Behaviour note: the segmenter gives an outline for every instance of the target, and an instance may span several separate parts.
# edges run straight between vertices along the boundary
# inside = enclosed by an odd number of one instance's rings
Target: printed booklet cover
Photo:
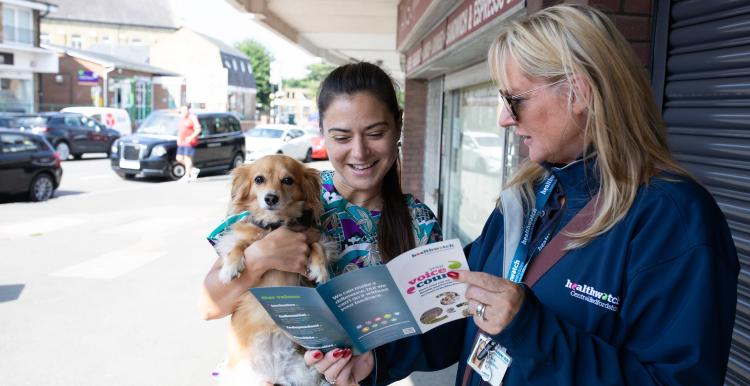
[[[315,288],[305,287],[266,287],[250,289],[279,327],[286,331],[294,341],[306,348],[326,350],[335,347],[352,347],[356,353],[362,353],[384,344],[401,338],[424,333],[440,325],[468,316],[468,307],[464,296],[467,285],[451,280],[446,273],[456,269],[469,269],[459,241],[454,239],[419,247],[406,252],[384,265],[358,269],[339,276]]]

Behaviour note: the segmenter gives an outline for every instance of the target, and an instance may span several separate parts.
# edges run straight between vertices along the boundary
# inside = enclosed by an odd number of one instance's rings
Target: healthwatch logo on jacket
[[[600,307],[613,311],[618,311],[620,302],[620,298],[611,294],[602,292],[597,290],[592,286],[584,284],[580,284],[573,282],[568,278],[565,287],[571,289],[570,296],[583,300]]]

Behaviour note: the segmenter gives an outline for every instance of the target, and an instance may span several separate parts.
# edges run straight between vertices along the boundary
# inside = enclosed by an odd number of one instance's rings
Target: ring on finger
[[[336,381],[336,379],[332,380],[329,380],[326,376],[325,379],[330,385],[335,385]]]
[[[476,308],[475,313],[476,316],[480,316],[481,317],[483,321],[487,321],[487,319],[485,315],[485,310],[486,312],[487,305],[483,303],[479,303]]]

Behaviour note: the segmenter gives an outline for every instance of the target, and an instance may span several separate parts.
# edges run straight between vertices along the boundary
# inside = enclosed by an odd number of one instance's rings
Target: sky
[[[254,21],[249,14],[240,12],[225,0],[172,0],[175,9],[184,26],[219,39],[232,46],[236,43],[249,38],[256,40],[268,48],[274,57],[271,67],[271,83],[279,83],[281,78],[302,78],[306,73],[306,68],[308,64],[320,62],[319,58],[315,57]]]

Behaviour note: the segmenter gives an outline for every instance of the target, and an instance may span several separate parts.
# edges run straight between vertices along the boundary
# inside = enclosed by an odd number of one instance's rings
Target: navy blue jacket
[[[735,314],[739,262],[725,218],[713,199],[705,189],[688,178],[669,175],[652,179],[641,187],[628,214],[611,229],[585,246],[568,252],[538,280],[532,288],[525,287],[525,301],[511,323],[493,339],[508,349],[513,361],[504,379],[504,385],[721,385],[724,379]],[[460,385],[477,328],[471,318],[443,326],[423,335],[395,342],[376,350],[377,384],[386,384],[409,375],[413,370],[428,371],[446,367],[459,360],[456,384]],[[580,160],[561,169],[551,168],[567,200],[561,210],[557,231],[584,207],[598,189],[598,183],[592,179],[594,162]],[[496,209],[487,221],[481,234],[466,250],[471,270],[502,276],[503,232],[503,215]],[[478,374],[471,370],[469,385],[484,384]]]

